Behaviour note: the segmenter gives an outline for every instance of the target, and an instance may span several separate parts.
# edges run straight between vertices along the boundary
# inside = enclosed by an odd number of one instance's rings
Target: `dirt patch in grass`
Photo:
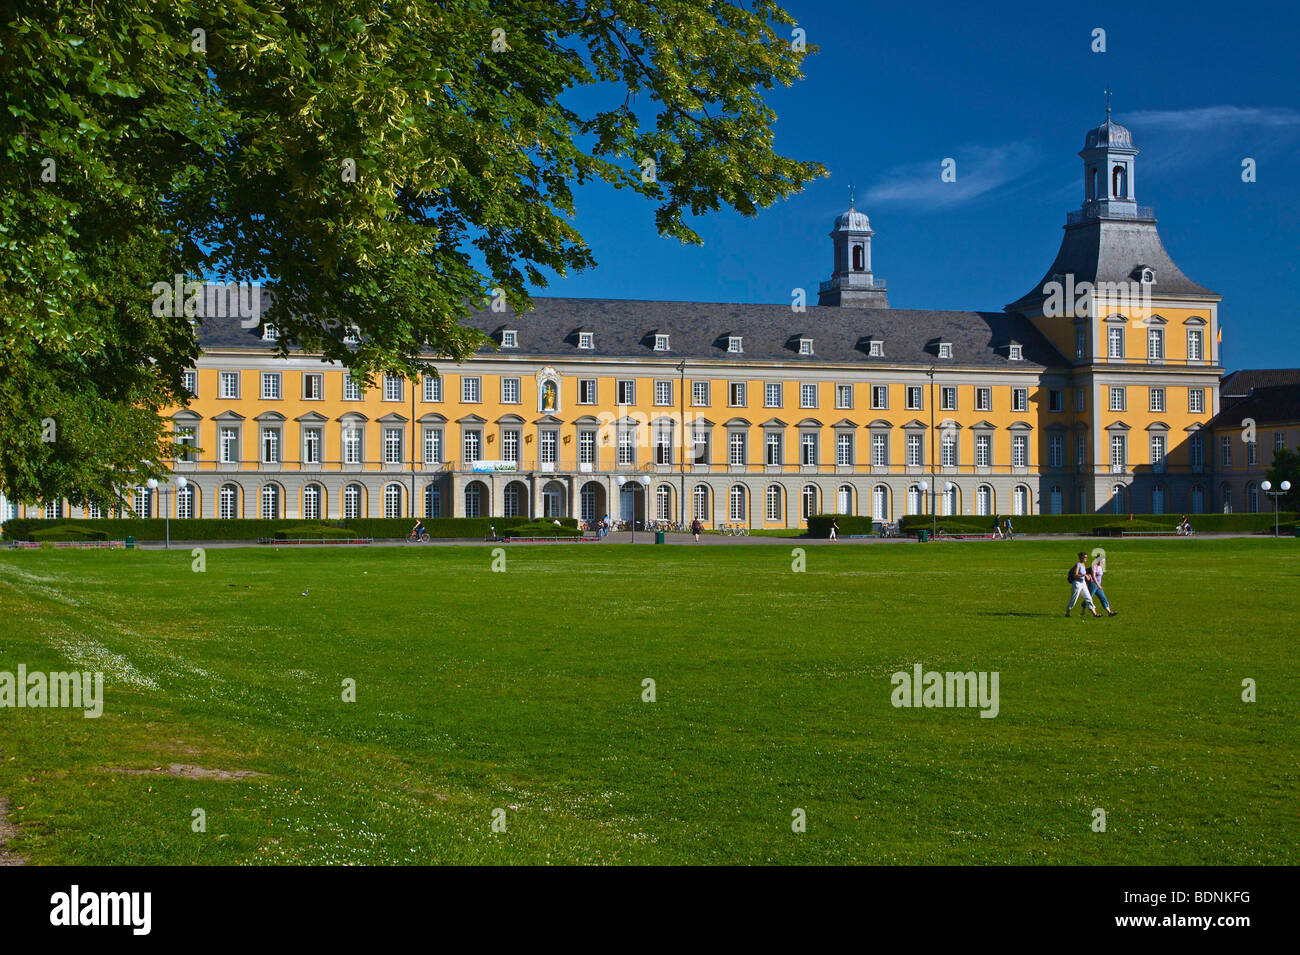
[[[156,767],[147,769],[133,768],[117,768],[104,771],[127,774],[149,774],[168,775],[190,779],[238,780],[267,775],[260,772],[248,770],[234,770],[212,769],[189,764],[173,763],[166,767]]]
[[[25,864],[25,860],[9,851],[7,847],[10,840],[17,835],[17,829],[10,824],[8,817],[9,804],[4,798],[0,796],[0,866],[16,866]]]

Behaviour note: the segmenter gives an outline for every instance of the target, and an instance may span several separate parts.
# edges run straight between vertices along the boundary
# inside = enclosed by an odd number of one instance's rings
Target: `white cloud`
[[[1288,108],[1267,108],[1222,105],[1216,106],[1178,110],[1145,110],[1124,114],[1123,123],[1133,127],[1160,128],[1178,131],[1207,131],[1237,126],[1287,127],[1300,125],[1300,111]]]
[[[865,192],[864,199],[870,203],[904,202],[923,207],[949,206],[974,200],[1023,176],[1037,164],[1038,148],[1030,143],[1017,142],[993,147],[968,145],[957,148],[949,156],[893,167]],[[944,157],[956,160],[956,181],[946,182],[941,179]]]

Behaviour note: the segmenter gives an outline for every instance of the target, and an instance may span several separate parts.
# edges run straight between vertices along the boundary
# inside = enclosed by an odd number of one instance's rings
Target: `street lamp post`
[[[1269,496],[1274,499],[1275,519],[1275,538],[1279,536],[1278,499],[1288,493],[1291,489],[1291,482],[1288,480],[1283,480],[1280,484],[1278,489],[1274,490],[1270,481],[1266,480],[1261,483],[1260,488]]]
[[[679,522],[685,526],[686,497],[685,492],[685,469],[687,450],[686,435],[687,431],[685,411],[685,381],[684,376],[687,362],[683,359],[677,366],[679,374],[679,394],[681,438],[679,452],[680,456],[679,465],[680,482],[679,495]]]
[[[930,421],[930,451],[929,460],[930,480],[934,483],[935,473],[935,420],[934,379],[936,366],[932,364],[926,372],[930,380],[929,395]],[[932,539],[937,531],[937,521],[934,495],[937,494],[937,481],[931,494],[932,532]],[[923,481],[921,485],[923,492],[928,487],[927,482]]]
[[[165,515],[165,549],[170,549],[170,509],[167,505],[167,495],[171,491],[170,482],[164,480],[161,485],[159,481],[150,477],[146,482],[146,486],[150,491],[157,490],[162,501]],[[188,484],[187,478],[182,475],[175,478],[175,484],[176,490],[184,489]]]
[[[635,494],[638,489],[647,494],[650,481],[649,477],[643,475],[638,477],[634,477],[630,480],[625,476],[619,476],[617,482],[620,487],[630,489],[633,494],[632,524],[632,534],[631,543],[635,543],[636,509],[636,501]]]

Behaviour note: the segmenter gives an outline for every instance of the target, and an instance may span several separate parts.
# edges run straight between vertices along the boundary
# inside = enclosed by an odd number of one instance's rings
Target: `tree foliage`
[[[1280,490],[1283,481],[1289,481],[1291,486],[1289,491],[1278,498],[1278,506],[1283,510],[1293,511],[1300,510],[1300,451],[1282,447],[1274,452],[1273,462],[1266,474],[1266,479],[1270,481],[1274,490]]]
[[[496,291],[517,310],[529,307],[528,287],[594,265],[593,253],[574,224],[574,187],[593,180],[638,193],[654,205],[655,226],[662,235],[699,243],[689,219],[727,206],[747,215],[797,191],[823,168],[777,154],[767,91],[797,80],[804,51],[791,41],[792,18],[773,2],[519,0],[515,2],[402,0],[338,3],[331,0],[47,0],[0,6],[0,122],[6,174],[0,182],[0,481],[12,497],[111,501],[117,487],[157,472],[172,450],[158,411],[185,402],[180,377],[196,356],[195,334],[185,314],[154,316],[152,286],[178,276],[261,283],[272,292],[283,349],[292,343],[360,371],[418,372],[421,352],[462,360],[483,344],[480,334],[459,324],[470,307]],[[361,345],[344,342],[346,326],[360,330]],[[40,423],[53,419],[57,436],[50,442]]]

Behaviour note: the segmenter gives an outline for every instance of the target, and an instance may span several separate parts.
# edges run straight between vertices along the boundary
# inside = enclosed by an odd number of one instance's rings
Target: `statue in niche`
[[[557,407],[558,391],[556,384],[553,380],[547,380],[543,383],[542,390],[542,411],[555,411]]]

